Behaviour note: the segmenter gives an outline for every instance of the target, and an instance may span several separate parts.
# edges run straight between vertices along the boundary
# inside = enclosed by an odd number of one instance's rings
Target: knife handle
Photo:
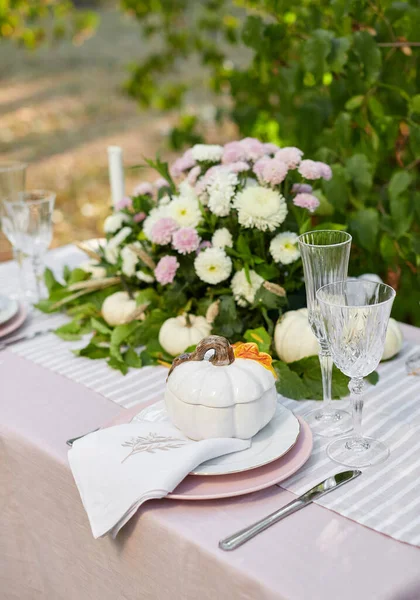
[[[309,502],[298,498],[264,518],[247,527],[224,539],[219,542],[219,546],[222,550],[229,551],[237,548],[274,524],[304,507]]]

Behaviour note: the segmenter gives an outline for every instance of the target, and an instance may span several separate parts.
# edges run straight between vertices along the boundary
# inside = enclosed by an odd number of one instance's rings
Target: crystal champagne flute
[[[362,419],[364,378],[376,369],[382,357],[390,313],[396,293],[393,288],[385,284],[363,280],[331,283],[316,291],[323,320],[326,336],[335,365],[346,375],[350,377],[349,388],[352,395],[353,417],[353,433],[335,440],[330,443],[327,449],[328,456],[337,463],[352,467],[365,467],[383,462],[389,455],[389,449],[379,440],[363,436],[361,428]]]
[[[351,429],[351,415],[346,411],[332,407],[331,383],[332,379],[332,360],[330,351],[326,340],[316,295],[316,291],[325,284],[346,279],[352,238],[350,234],[337,230],[315,230],[299,235],[299,245],[303,265],[307,300],[308,318],[311,328],[319,343],[319,359],[321,368],[323,392],[322,406],[304,416],[314,433],[322,436],[331,437],[342,434]]]
[[[43,279],[44,267],[44,256],[51,242],[52,236],[52,216],[56,194],[52,192],[41,190],[20,193],[18,200],[10,201],[4,201],[5,215],[2,219],[6,225],[4,230],[13,247],[31,260],[33,285],[31,290],[27,285],[26,296],[32,304],[37,303],[44,295]]]

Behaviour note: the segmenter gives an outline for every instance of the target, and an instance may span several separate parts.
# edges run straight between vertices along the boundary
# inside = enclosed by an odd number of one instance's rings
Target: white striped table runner
[[[347,487],[321,499],[319,504],[368,527],[408,543],[420,546],[420,378],[407,375],[405,363],[410,355],[420,350],[420,346],[407,343],[396,360],[379,365],[380,380],[377,386],[368,388],[365,397],[363,428],[367,435],[378,437],[390,447],[392,456],[382,465],[364,470],[363,476]],[[95,361],[74,356],[70,351],[85,345],[85,341],[65,342],[50,333],[14,346],[12,351],[23,357],[88,387],[126,408],[162,397],[167,370],[160,367],[146,367],[139,370],[132,369],[125,377],[118,372],[109,369],[104,361]],[[282,487],[299,495],[320,481],[338,471],[340,467],[329,460],[325,451],[329,441],[315,436],[312,456],[303,468],[294,476],[282,483]],[[28,330],[57,326],[66,318],[61,315],[36,315],[28,326]],[[312,409],[315,403],[311,401],[295,401],[283,398],[281,402],[300,416]],[[0,291],[6,294],[12,283],[9,274],[10,265],[1,265],[0,270]],[[57,262],[64,264],[60,255],[65,249],[61,249],[53,255]],[[348,401],[339,401],[336,405],[345,406]]]

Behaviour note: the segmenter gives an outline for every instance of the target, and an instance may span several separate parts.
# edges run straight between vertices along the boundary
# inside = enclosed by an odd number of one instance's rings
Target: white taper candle
[[[108,155],[109,175],[111,190],[112,202],[114,207],[122,200],[125,194],[124,175],[122,155],[122,149],[118,146],[108,146]]]

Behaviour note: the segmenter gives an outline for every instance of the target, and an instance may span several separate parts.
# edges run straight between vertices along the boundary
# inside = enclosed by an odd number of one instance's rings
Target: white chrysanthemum
[[[247,279],[245,269],[237,272],[232,279],[231,286],[234,297],[238,305],[243,307],[248,304],[252,304],[254,300],[256,292],[257,292],[264,280],[262,277],[252,270],[249,271],[251,284]]]
[[[135,273],[135,274],[138,279],[143,282],[147,283],[151,283],[154,281],[154,277],[152,275],[148,274],[141,270],[140,270]]]
[[[287,214],[287,206],[284,197],[277,191],[259,186],[256,186],[245,189],[237,195],[233,202],[233,206],[238,209],[238,219],[240,224],[246,228],[254,227],[262,231],[273,231],[284,221]]]
[[[200,279],[205,282],[214,285],[226,280],[230,275],[232,268],[232,261],[221,248],[215,248],[211,247],[204,250],[197,256],[194,262],[195,271]]]
[[[300,256],[300,252],[298,246],[298,237],[296,233],[290,232],[283,232],[274,237],[271,241],[270,246],[270,253],[275,261],[284,264],[289,264],[297,260]]]
[[[238,183],[238,178],[236,174],[223,169],[220,169],[210,177],[207,187],[207,192],[209,196],[208,204],[209,210],[218,216],[226,216],[229,214],[231,207],[231,201],[234,196],[236,186]]]
[[[197,194],[194,187],[186,180],[185,180],[180,183],[178,187],[179,191],[179,196],[181,197],[190,199],[194,201],[197,201]]]
[[[113,233],[122,227],[125,222],[129,221],[129,217],[126,213],[118,212],[108,216],[105,220],[104,225],[104,229],[105,233]]]
[[[128,245],[123,248],[121,252],[122,264],[122,273],[128,277],[131,277],[135,274],[137,262],[138,262],[139,258],[136,252]],[[140,242],[135,242],[130,246],[140,249],[141,246]]]
[[[160,206],[151,209],[147,217],[143,223],[143,231],[146,237],[150,240],[151,238],[151,233],[154,225],[162,218],[168,217],[168,208],[169,204],[164,205]]]
[[[215,231],[212,237],[211,243],[213,247],[221,248],[228,247],[232,248],[233,244],[233,240],[232,236],[230,232],[227,228],[220,228]]]
[[[130,227],[124,227],[112,238],[110,239],[105,248],[105,257],[108,262],[112,264],[116,264],[118,259],[119,247],[124,240],[129,236],[132,230]]]
[[[99,265],[99,261],[93,259],[79,264],[79,268],[80,268],[86,272],[91,274],[92,279],[101,279],[106,277],[106,271],[105,267]]]
[[[219,145],[196,144],[192,149],[192,155],[193,159],[197,162],[208,162],[215,163],[220,161],[222,157],[223,153],[223,147]]]
[[[168,212],[166,216],[168,216],[174,219],[180,227],[197,227],[200,222],[202,217],[197,200],[187,196],[180,196],[173,199],[166,207]]]
[[[171,200],[171,199],[168,195],[164,195],[158,202],[158,206],[164,206],[169,204]]]

